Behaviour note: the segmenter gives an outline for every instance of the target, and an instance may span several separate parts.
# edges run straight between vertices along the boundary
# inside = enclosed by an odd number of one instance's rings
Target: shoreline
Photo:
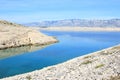
[[[104,28],[100,27],[47,27],[43,28],[37,27],[30,27],[30,28],[38,30],[42,30],[55,31],[110,31],[108,32],[112,31],[110,32],[117,31],[119,32],[120,30],[120,28],[114,27],[102,27]]]
[[[58,80],[56,79],[65,80],[84,80],[88,79],[89,80],[94,79],[101,80],[103,79],[108,80],[106,79],[110,80],[111,76],[113,77],[113,78],[117,76],[120,77],[120,69],[119,65],[120,66],[119,62],[120,58],[120,45],[115,45],[117,46],[109,47],[109,48],[98,51],[91,53],[89,53],[89,54],[78,57],[75,58],[59,64],[43,68],[43,69],[30,72],[18,75],[11,77],[0,79],[1,80],[20,80],[25,79],[27,80],[29,78],[32,80],[47,80],[45,79],[52,80]],[[88,75],[90,76],[87,76]]]
[[[4,50],[12,48],[17,48],[30,46],[44,46],[54,44],[60,42],[56,40],[57,41],[52,41],[45,43],[41,44],[35,43],[37,44],[28,44],[16,46],[4,47],[0,47],[0,50]]]

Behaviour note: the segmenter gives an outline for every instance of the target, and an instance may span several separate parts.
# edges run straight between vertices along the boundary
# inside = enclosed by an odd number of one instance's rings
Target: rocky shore
[[[57,40],[53,37],[45,35],[36,30],[30,28],[24,27],[24,26],[9,22],[1,20],[0,21],[0,49],[4,49],[14,47],[16,47],[30,45],[41,45],[53,43],[57,42]]]
[[[116,46],[106,49],[92,53],[89,54],[84,56],[78,57],[63,63],[56,65],[41,69],[42,70],[38,70],[31,72],[19,75],[17,75],[15,76],[2,79],[0,80],[120,80],[120,45]]]

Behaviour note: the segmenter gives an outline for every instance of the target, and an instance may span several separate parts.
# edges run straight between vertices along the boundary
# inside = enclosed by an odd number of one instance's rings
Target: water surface
[[[29,72],[34,70],[41,69],[48,66],[57,64],[73,58],[83,55],[93,52],[116,45],[120,43],[120,32],[65,32],[47,31],[41,31],[44,33],[49,35],[56,36],[59,41],[59,43],[56,43],[48,46],[41,49],[41,48],[34,49],[34,47],[22,48],[4,50],[0,51],[0,78],[6,77],[8,76],[12,76],[18,74]],[[37,50],[32,52],[31,52],[31,49]]]

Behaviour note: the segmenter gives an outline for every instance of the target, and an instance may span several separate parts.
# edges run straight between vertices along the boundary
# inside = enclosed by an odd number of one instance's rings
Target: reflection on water
[[[39,50],[47,46],[48,45],[40,46],[36,46],[30,45],[32,46],[26,46],[14,48],[10,48],[2,50],[0,50],[0,59],[6,58],[17,55],[25,53],[34,51]]]
[[[41,69],[45,67],[57,64],[73,58],[83,55],[99,50],[112,46],[116,45],[120,43],[120,32],[62,32],[48,31],[44,31],[42,32],[51,36],[56,36],[59,41],[59,43],[54,44],[50,46],[44,48],[39,46],[30,46],[17,48],[13,48],[6,50],[1,50],[0,53],[0,58],[3,58],[1,59],[0,60],[0,78],[11,76],[24,73],[33,71],[39,69]],[[25,54],[27,53],[29,53],[30,54]],[[38,51],[33,51],[36,50]],[[24,54],[22,54],[23,52]],[[42,48],[44,49],[41,49]],[[34,52],[31,52],[32,51]],[[12,57],[9,57],[10,56]]]

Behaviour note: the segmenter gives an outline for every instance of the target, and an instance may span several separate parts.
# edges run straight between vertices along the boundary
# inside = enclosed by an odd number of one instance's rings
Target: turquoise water
[[[56,43],[45,47],[45,46],[41,48],[32,47],[14,48],[6,50],[4,50],[0,51],[0,59],[0,78],[6,77],[8,76],[12,76],[18,74],[29,72],[34,70],[41,69],[44,67],[57,64],[68,60],[76,57],[100,50],[106,48],[116,45],[120,43],[120,32],[64,32],[46,31],[41,31],[44,33],[49,35],[56,36],[59,41],[59,43]]]

